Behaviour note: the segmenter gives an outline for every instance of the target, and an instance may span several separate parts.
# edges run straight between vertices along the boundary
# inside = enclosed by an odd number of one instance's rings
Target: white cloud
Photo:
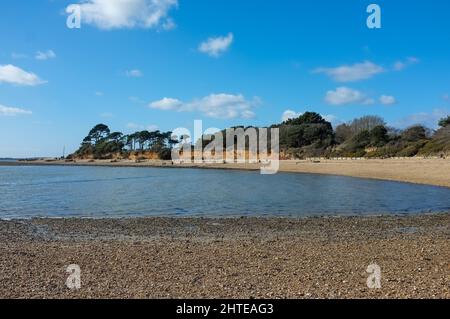
[[[96,91],[95,94],[95,95],[101,97],[99,96],[104,96],[104,93],[100,91]]]
[[[146,130],[152,132],[159,130],[159,127],[156,125],[143,125],[132,122],[131,122],[126,125],[127,127],[128,128],[134,130]]]
[[[318,68],[313,71],[315,73],[323,73],[327,75],[334,80],[338,82],[353,82],[368,79],[384,71],[384,68],[373,63],[369,61],[366,61],[362,63],[358,63],[351,65],[346,65],[340,66],[333,68]]]
[[[395,97],[386,95],[382,95],[379,99],[380,103],[384,105],[392,105],[397,103],[397,101]]]
[[[0,116],[9,116],[26,115],[30,115],[33,113],[30,111],[18,108],[12,107],[8,107],[0,104]]]
[[[293,119],[298,117],[302,115],[304,113],[302,112],[296,112],[292,110],[288,109],[289,110],[284,111],[282,115],[282,120],[283,122],[289,120],[289,119]]]
[[[208,117],[214,118],[225,119],[243,118],[244,119],[254,118],[255,114],[254,109],[260,102],[258,98],[254,98],[253,100],[248,100],[242,95],[220,94],[213,94],[193,101],[188,103],[183,102],[177,99],[169,98],[165,98],[161,100],[150,103],[149,108],[158,109],[168,111],[168,110],[182,112],[199,112]]]
[[[429,112],[422,112],[416,113],[401,119],[393,123],[392,122],[392,126],[402,128],[406,128],[415,125],[420,124],[430,128],[437,128],[439,120],[450,115],[450,110],[443,108],[436,108]]]
[[[46,83],[46,81],[41,80],[36,74],[27,72],[16,66],[10,64],[8,65],[0,65],[0,83],[4,82],[12,84],[28,86],[35,86],[41,84]]]
[[[357,90],[352,89],[347,87],[340,87],[333,91],[331,90],[326,93],[325,100],[328,104],[335,105],[358,104],[363,104],[365,105],[374,103],[374,100],[366,97],[366,95]]]
[[[230,33],[226,36],[222,37],[213,37],[201,43],[198,48],[200,52],[207,54],[213,57],[217,57],[221,55],[223,53],[228,50],[233,41],[234,37],[232,33]]]
[[[133,69],[133,70],[126,71],[126,75],[129,77],[133,77],[138,78],[136,77],[141,77],[143,76],[143,72],[137,69]]]
[[[322,116],[325,120],[329,122],[335,127],[343,123],[342,122],[342,121],[338,119],[338,117],[332,114],[327,114]]]
[[[177,26],[176,24],[172,18],[168,18],[162,25],[162,28],[167,31],[175,29]]]
[[[150,105],[151,108],[156,109],[167,111],[170,110],[179,110],[183,107],[183,103],[177,99],[169,98],[164,98],[158,101],[152,102]]]
[[[399,71],[403,70],[409,66],[419,63],[420,61],[418,58],[414,57],[409,57],[402,61],[398,61],[394,63],[393,68],[395,71]]]
[[[86,0],[77,5],[80,5],[82,23],[93,25],[101,29],[107,30],[125,28],[156,28],[161,26],[165,29],[163,24],[175,25],[169,16],[170,10],[178,6],[178,0]],[[66,13],[71,13],[74,5],[71,5],[66,8]]]
[[[331,90],[326,93],[325,100],[328,104],[335,105],[361,104],[362,105],[371,105],[376,103],[376,100],[357,90],[346,87],[338,87],[335,91]],[[378,102],[383,105],[392,105],[397,103],[397,99],[393,96],[386,95],[382,95],[378,98]]]
[[[198,111],[209,117],[225,119],[242,118],[247,119],[255,117],[253,109],[259,102],[257,98],[252,101],[246,100],[244,96],[240,95],[220,94],[213,94],[194,101],[184,106],[188,111]]]
[[[46,60],[56,58],[56,55],[54,51],[53,50],[49,50],[45,52],[38,51],[35,56],[36,59],[39,60]]]

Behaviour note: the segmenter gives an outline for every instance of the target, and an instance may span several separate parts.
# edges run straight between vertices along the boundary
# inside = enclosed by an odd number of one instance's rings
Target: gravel
[[[299,219],[283,218],[231,218],[227,219],[185,218],[76,219],[44,219],[0,221],[0,298],[450,298],[450,213],[407,216],[340,217],[319,217]],[[81,272],[81,289],[71,290],[66,285],[67,267],[72,264],[80,265]],[[375,263],[381,267],[381,289],[367,288],[367,266]]]

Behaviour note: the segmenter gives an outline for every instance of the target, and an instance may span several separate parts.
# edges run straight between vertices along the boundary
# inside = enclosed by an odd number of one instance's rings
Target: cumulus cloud
[[[322,73],[327,75],[335,81],[340,82],[353,82],[368,79],[380,73],[384,72],[384,68],[373,63],[369,61],[365,61],[365,62],[348,65],[339,66],[334,68],[325,68],[323,67],[315,69],[312,73]]]
[[[186,103],[177,99],[169,98],[164,98],[161,100],[150,103],[149,107],[155,109],[167,111],[190,112],[199,112],[208,117],[222,119],[228,119],[241,118],[245,119],[254,118],[255,116],[254,108],[260,103],[258,98],[254,98],[253,100],[248,100],[242,95],[237,95],[225,94],[214,94]]]
[[[0,116],[9,116],[26,115],[30,115],[33,113],[30,111],[19,108],[5,106],[0,104]]]
[[[380,103],[384,105],[392,105],[397,103],[397,101],[395,97],[386,95],[382,95],[379,99]]]
[[[38,60],[46,60],[56,58],[56,55],[54,51],[53,50],[49,50],[45,52],[39,51],[36,53],[35,58]]]
[[[331,123],[334,127],[339,125],[343,123],[338,117],[332,114],[326,114],[328,115],[323,115],[323,118],[327,121]]]
[[[27,86],[34,86],[46,83],[46,81],[41,80],[36,74],[27,72],[20,68],[10,64],[8,65],[0,65],[0,83],[4,82],[5,83]]]
[[[284,111],[282,115],[282,120],[283,122],[289,120],[289,119],[293,119],[298,117],[302,115],[304,113],[302,112],[297,112],[289,109],[285,111]]]
[[[346,87],[338,87],[335,91],[331,90],[326,93],[325,100],[328,104],[335,105],[358,104],[363,104],[365,105],[374,103],[374,100],[366,97],[366,95],[361,92],[357,90]]]
[[[106,30],[125,28],[156,28],[161,27],[166,30],[174,27],[174,21],[169,17],[169,12],[178,6],[178,0],[86,0],[78,4],[72,4],[65,9],[67,13],[73,12],[73,6],[79,6],[81,11],[81,18],[82,22]]]
[[[408,67],[409,66],[419,63],[420,61],[418,58],[414,57],[409,57],[404,60],[401,60],[394,63],[393,68],[396,71],[400,71]]]
[[[440,108],[436,108],[429,112],[420,112],[410,115],[399,120],[391,124],[392,126],[402,128],[406,128],[415,125],[419,124],[434,129],[438,127],[438,123],[441,118],[447,117],[450,113],[450,109]]]
[[[228,50],[233,41],[234,37],[232,33],[230,33],[226,36],[222,37],[212,37],[205,41],[200,44],[198,48],[200,52],[207,54],[213,57],[217,57],[224,53],[224,52]]]
[[[156,109],[167,111],[170,110],[175,110],[179,111],[183,107],[183,103],[180,100],[171,98],[166,98],[166,97],[158,101],[152,102],[150,105],[151,108]]]
[[[137,69],[133,69],[133,70],[126,71],[126,75],[129,77],[135,77],[133,78],[141,77],[143,76],[143,72],[142,71]]]

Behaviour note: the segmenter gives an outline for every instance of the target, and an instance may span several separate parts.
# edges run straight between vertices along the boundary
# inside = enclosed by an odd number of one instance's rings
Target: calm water
[[[450,210],[450,189],[437,187],[332,176],[281,173],[273,176],[261,175],[257,172],[185,169],[131,168],[79,167],[0,167],[0,218],[59,217],[68,216],[99,217],[150,216],[231,216],[252,215],[265,216],[269,215],[284,216],[359,214],[388,213],[412,213]]]

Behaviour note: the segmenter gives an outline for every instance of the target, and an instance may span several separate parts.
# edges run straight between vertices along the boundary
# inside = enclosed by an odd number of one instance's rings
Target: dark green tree
[[[374,127],[370,132],[370,146],[379,147],[384,146],[389,140],[388,131],[385,126],[381,125]]]
[[[325,120],[320,114],[313,112],[306,112],[297,118],[288,120],[279,125],[271,126],[280,128],[280,144],[288,148],[301,148],[307,146],[313,146],[316,148],[325,148],[332,145],[334,142],[334,132],[331,123]]]
[[[327,124],[328,122],[319,114],[315,112],[306,112],[297,118],[289,119],[281,124],[284,125],[293,125],[312,124]]]
[[[101,140],[108,137],[110,133],[110,131],[109,127],[103,124],[98,124],[93,128],[91,129],[88,135],[84,140],[84,142],[90,142],[94,144],[96,144]]]
[[[418,125],[417,125],[409,128],[408,128],[401,133],[401,139],[407,142],[416,142],[418,141],[427,139],[427,130],[424,126]]]
[[[152,138],[152,134],[149,131],[145,130],[144,131],[138,132],[137,135],[137,139],[139,143],[140,147],[140,149],[142,152],[145,148],[146,144],[150,144]]]
[[[438,125],[439,123],[439,126],[444,127],[446,127],[450,125],[450,116],[445,117],[447,118],[443,118],[439,121]]]

